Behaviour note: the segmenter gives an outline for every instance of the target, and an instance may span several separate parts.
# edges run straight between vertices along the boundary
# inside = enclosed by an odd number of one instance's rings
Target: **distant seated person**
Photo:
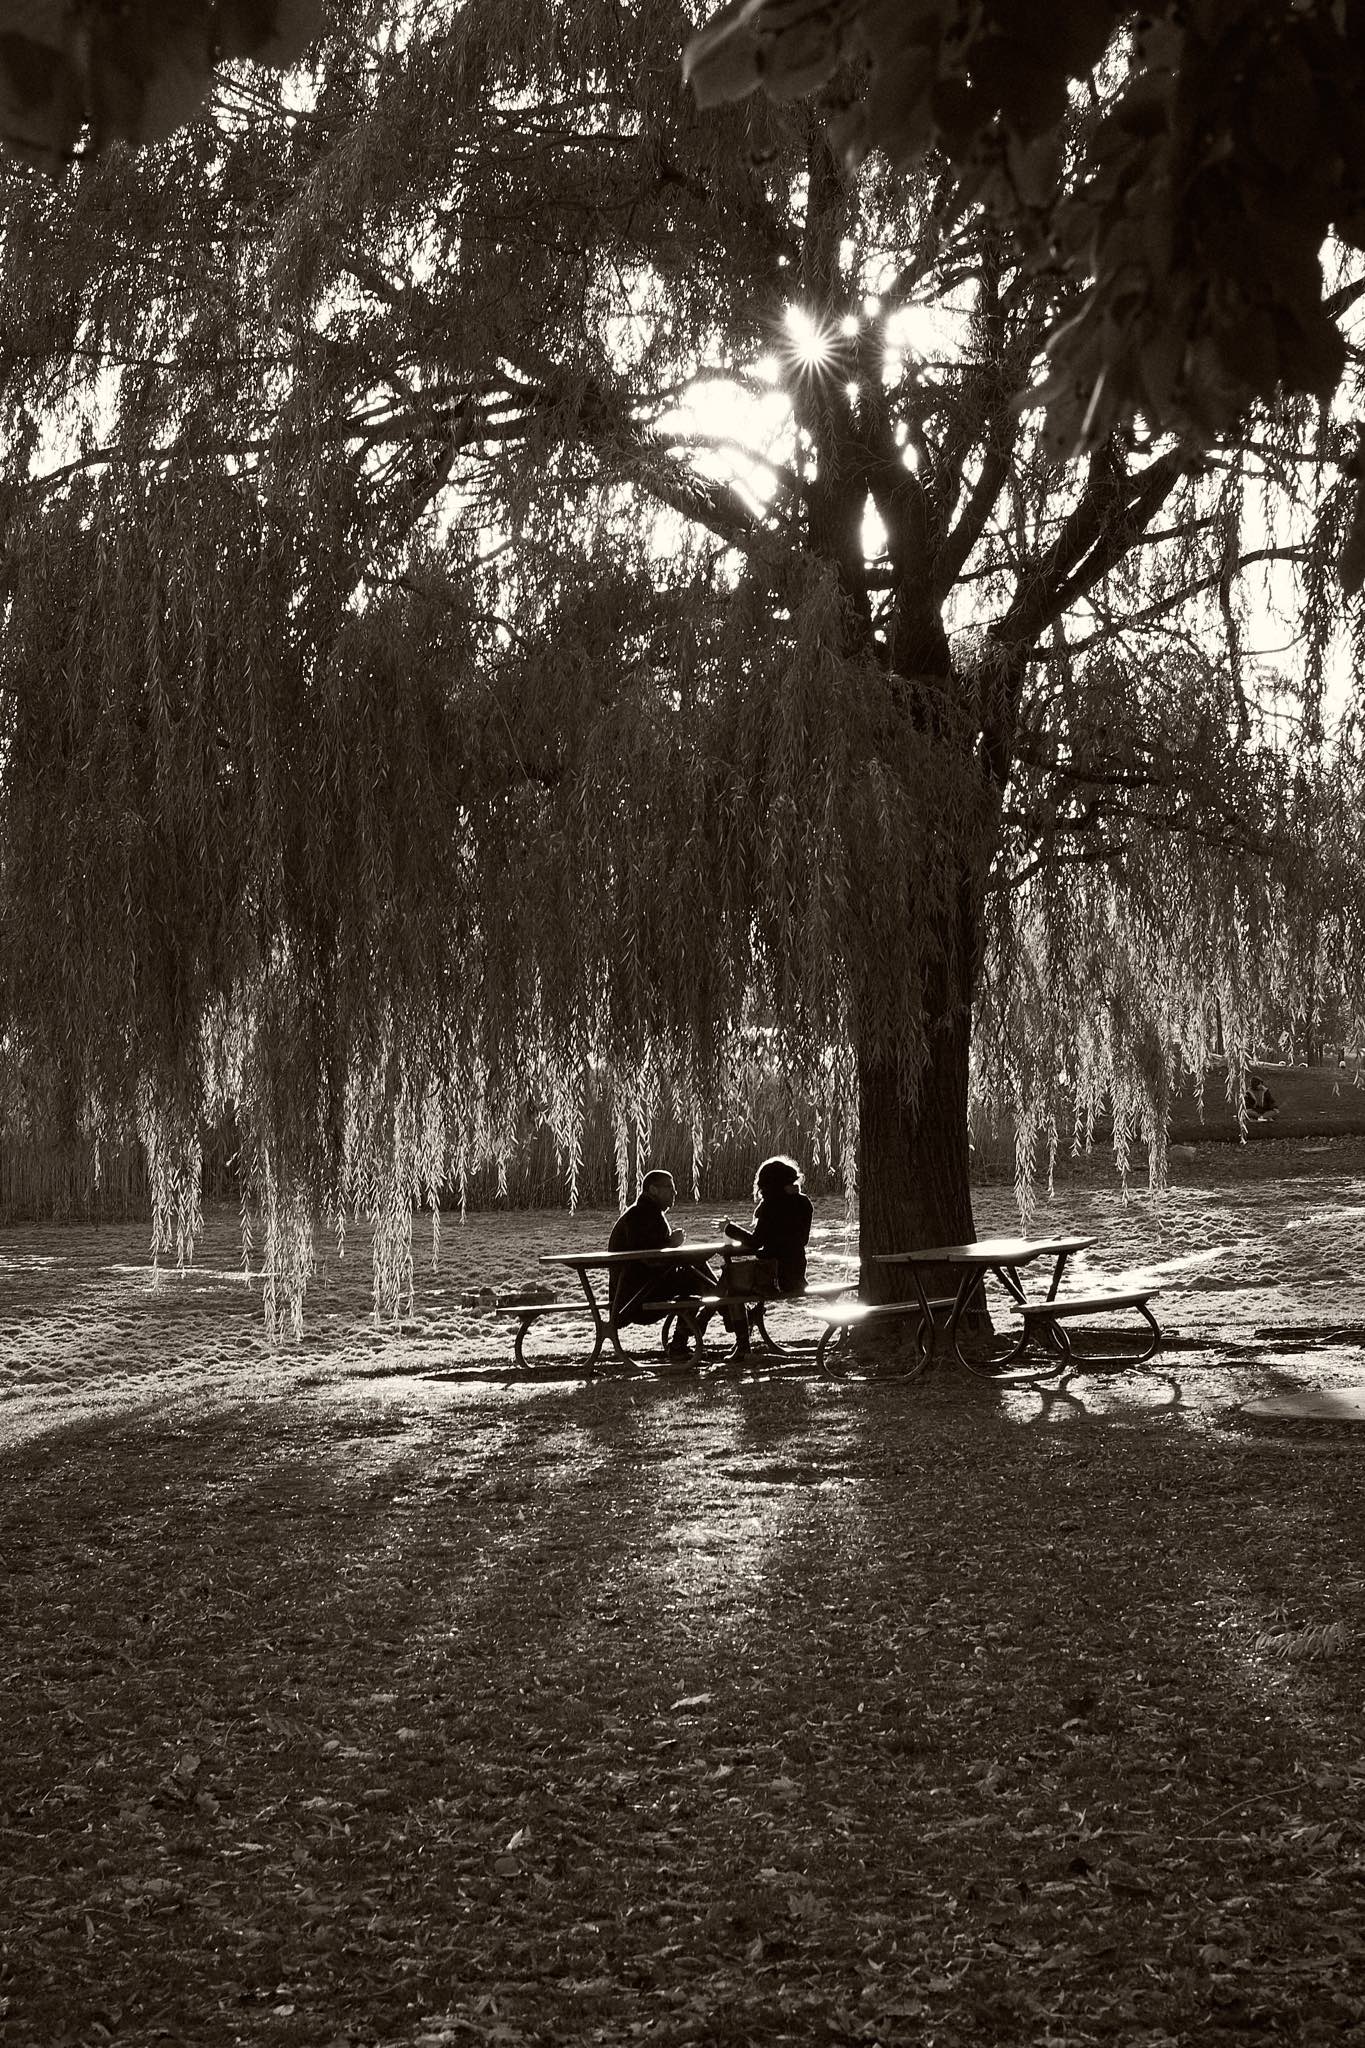
[[[806,1278],[806,1251],[814,1211],[801,1186],[801,1172],[795,1161],[782,1154],[766,1159],[758,1168],[753,1189],[755,1207],[752,1230],[725,1218],[721,1228],[753,1256],[753,1271],[745,1275],[736,1270],[743,1262],[731,1261],[731,1285],[746,1283],[745,1291],[776,1296],[803,1292]]]
[[[1245,1093],[1245,1104],[1249,1121],[1260,1122],[1273,1120],[1279,1116],[1279,1108],[1273,1095],[1260,1074],[1253,1070],[1249,1076]]]
[[[689,1358],[689,1339],[695,1339],[700,1352],[703,1321],[696,1298],[715,1291],[717,1279],[705,1262],[687,1263],[661,1257],[658,1261],[635,1261],[610,1269],[611,1315],[616,1326],[660,1321],[676,1313],[674,1332],[666,1354],[679,1362]],[[675,1182],[667,1171],[654,1169],[644,1175],[638,1199],[620,1215],[607,1241],[609,1252],[658,1250],[662,1253],[685,1240],[683,1231],[670,1228],[666,1215],[675,1198]],[[676,1310],[658,1308],[652,1305],[677,1300],[683,1304]]]

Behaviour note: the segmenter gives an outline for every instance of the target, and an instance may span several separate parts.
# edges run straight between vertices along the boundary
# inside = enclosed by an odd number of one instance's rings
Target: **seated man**
[[[612,1321],[617,1326],[660,1319],[650,1311],[649,1304],[660,1300],[693,1297],[677,1310],[674,1335],[667,1349],[670,1359],[685,1360],[689,1354],[688,1337],[695,1337],[700,1352],[702,1319],[694,1301],[699,1292],[714,1292],[717,1279],[704,1262],[695,1265],[661,1260],[633,1262],[611,1269],[610,1292]],[[669,1228],[666,1215],[675,1197],[675,1182],[666,1170],[651,1170],[644,1175],[638,1200],[622,1213],[609,1236],[608,1251],[666,1250],[684,1239],[683,1231]]]
[[[1245,1098],[1245,1104],[1249,1120],[1259,1122],[1272,1120],[1278,1116],[1279,1112],[1277,1103],[1261,1075],[1253,1070],[1248,1077]]]

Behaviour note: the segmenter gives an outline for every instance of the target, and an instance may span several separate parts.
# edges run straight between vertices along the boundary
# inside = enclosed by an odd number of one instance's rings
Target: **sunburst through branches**
[[[818,379],[833,373],[840,357],[841,330],[806,307],[793,302],[785,310],[779,356],[797,376]]]

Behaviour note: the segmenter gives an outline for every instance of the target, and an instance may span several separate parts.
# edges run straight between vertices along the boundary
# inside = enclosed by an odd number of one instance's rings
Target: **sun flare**
[[[786,308],[784,318],[787,336],[786,351],[800,372],[815,375],[821,374],[831,366],[835,352],[833,332],[806,308],[793,303]]]

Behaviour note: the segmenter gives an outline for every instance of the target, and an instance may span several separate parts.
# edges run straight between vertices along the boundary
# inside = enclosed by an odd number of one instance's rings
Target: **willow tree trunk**
[[[895,1063],[870,1059],[860,1062],[859,1217],[863,1297],[874,1301],[907,1297],[906,1274],[871,1262],[877,1254],[965,1241],[975,1236],[970,1189],[967,1104],[970,1016],[961,1007],[935,1030],[917,1094],[908,1100]]]
[[[948,914],[943,923],[954,928],[924,992],[927,1054],[916,1081],[911,1084],[895,1059],[860,1053],[859,1216],[863,1298],[884,1301],[909,1298],[913,1288],[906,1269],[872,1263],[878,1254],[963,1242],[975,1236],[971,1196],[968,1097],[973,1001],[980,956],[981,910],[979,887],[971,877],[978,865],[967,857],[955,918]],[[941,1291],[949,1276],[929,1274],[932,1291]]]
[[[970,1179],[969,1072],[975,999],[984,951],[986,885],[1009,755],[1003,745],[985,746],[964,732],[959,716],[940,716],[941,705],[955,706],[961,698],[939,617],[913,616],[903,603],[894,651],[905,673],[942,679],[927,708],[945,756],[943,774],[932,778],[923,799],[932,805],[934,788],[959,791],[959,799],[940,806],[936,830],[956,843],[940,846],[946,858],[935,885],[944,891],[937,904],[907,905],[908,922],[927,921],[932,939],[918,1000],[924,1057],[917,1074],[869,1048],[859,1048],[860,1127],[858,1169],[862,1297],[871,1301],[909,1300],[915,1287],[907,1268],[873,1263],[879,1254],[960,1243],[975,1237]],[[951,1292],[957,1276],[942,1267],[921,1274],[931,1294]],[[1013,700],[997,688],[988,708],[998,724],[1008,714]],[[902,716],[926,716],[923,691],[902,701]],[[960,803],[966,781],[991,800],[983,805]]]

